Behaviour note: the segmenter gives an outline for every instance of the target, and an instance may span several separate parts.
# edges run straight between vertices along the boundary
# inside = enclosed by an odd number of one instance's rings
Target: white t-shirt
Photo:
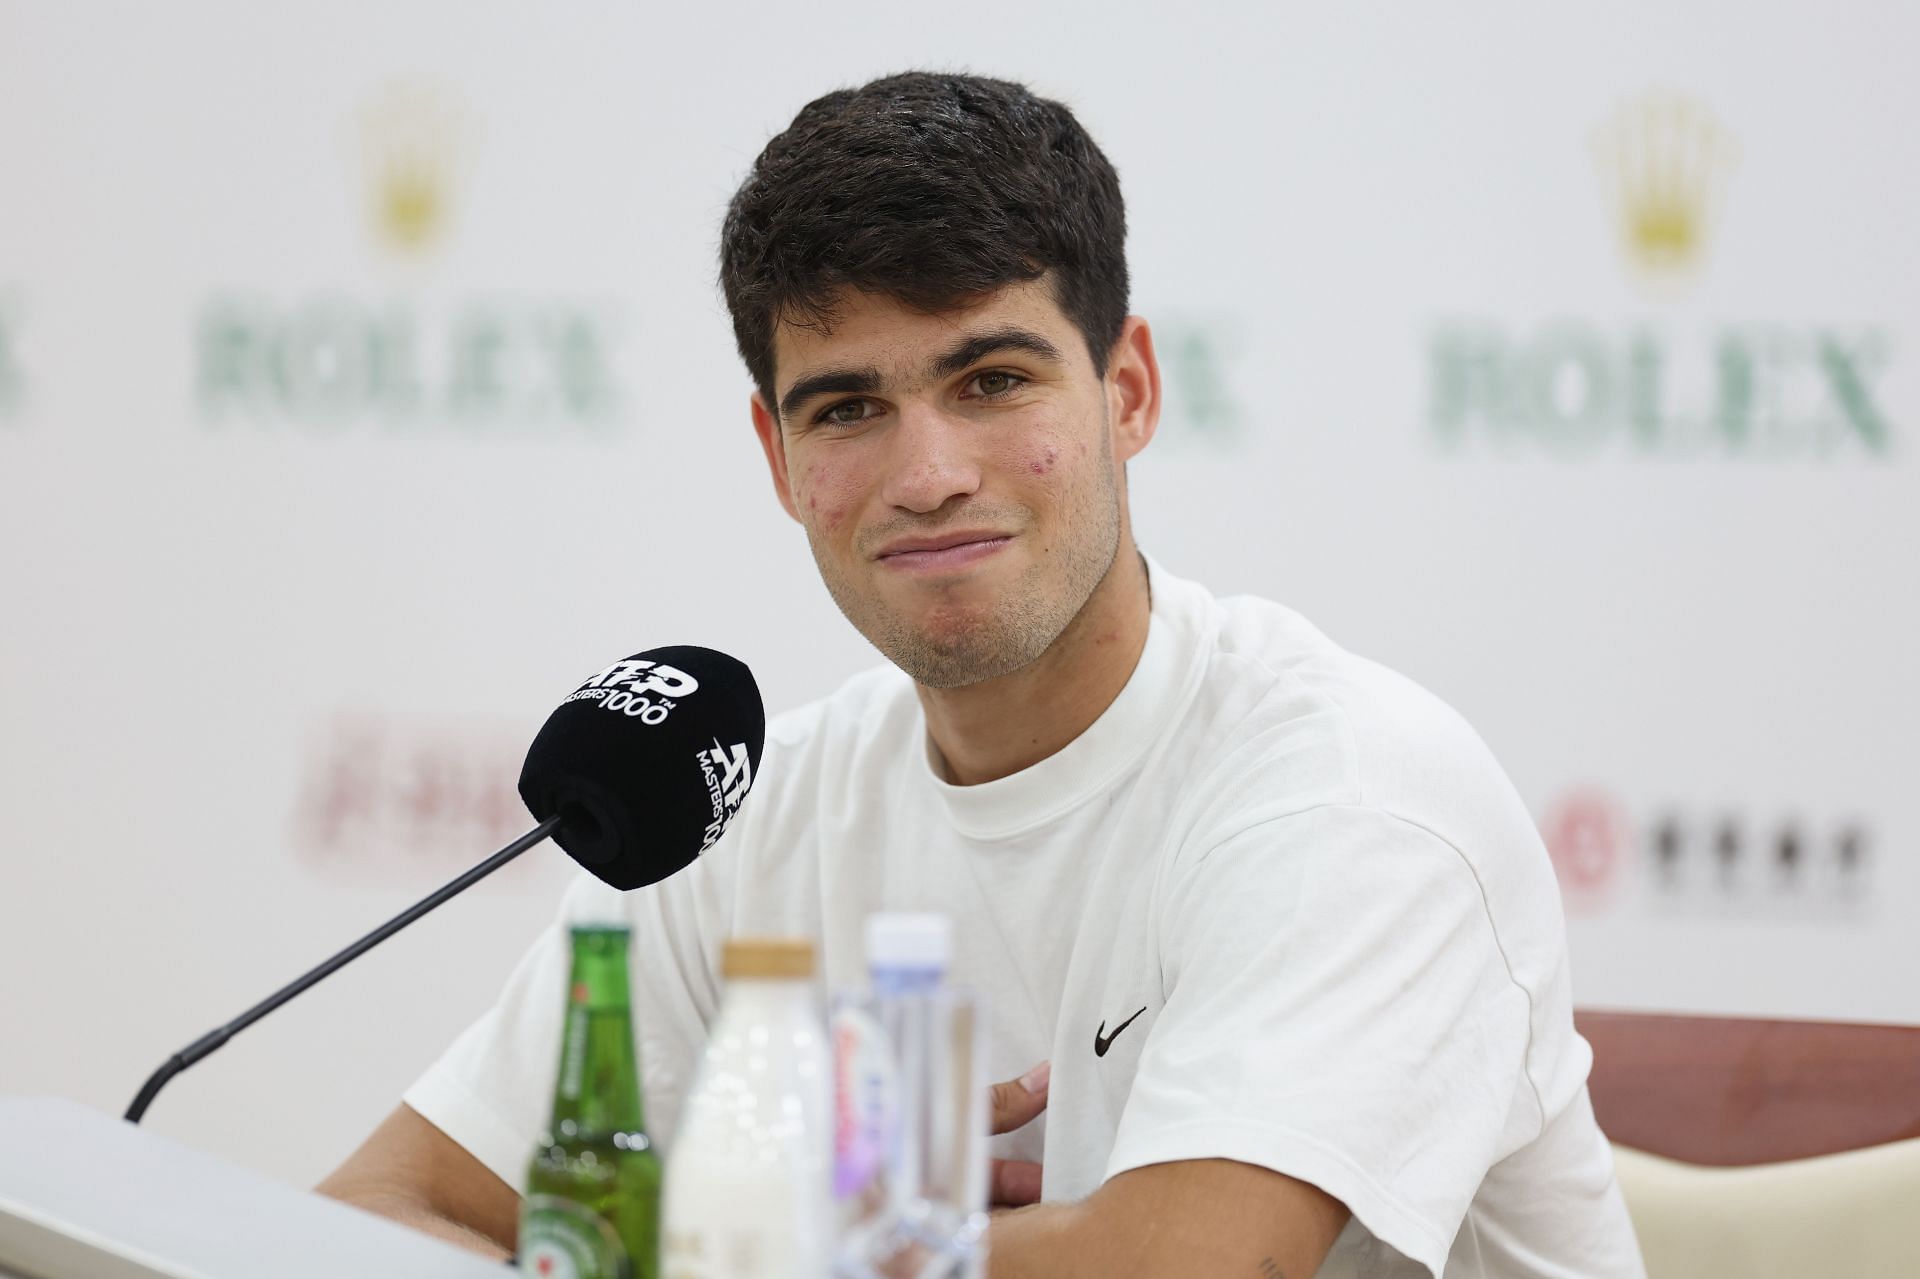
[[[633,990],[649,1129],[667,1144],[719,994],[718,950],[730,934],[817,937],[828,984],[860,984],[864,917],[880,909],[945,911],[956,920],[954,979],[985,993],[995,1079],[1053,1062],[1049,1109],[1041,1121],[996,1140],[997,1155],[1044,1160],[1044,1198],[1077,1200],[1125,1169],[1213,1156],[1269,1167],[1321,1187],[1353,1212],[1320,1276],[1607,1279],[1643,1275],[1634,1236],[1584,1084],[1592,1054],[1574,1030],[1560,900],[1547,856],[1528,813],[1483,743],[1453,711],[1406,679],[1339,649],[1297,614],[1262,599],[1220,599],[1151,565],[1152,615],[1144,656],[1121,695],[1083,735],[1040,764],[995,782],[957,788],[933,772],[922,711],[908,677],[888,666],[770,724],[760,779],[727,835],[683,874],[618,902],[633,922]],[[492,1008],[407,1092],[405,1102],[517,1187],[551,1102],[568,954],[564,919],[605,907],[609,891],[585,876]]]

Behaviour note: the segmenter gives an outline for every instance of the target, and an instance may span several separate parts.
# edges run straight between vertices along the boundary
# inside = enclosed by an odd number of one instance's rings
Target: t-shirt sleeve
[[[1219,1157],[1264,1166],[1315,1185],[1342,1201],[1374,1236],[1437,1275],[1477,1189],[1516,1125],[1538,1131],[1537,1104],[1527,1077],[1530,998],[1509,972],[1474,869],[1452,845],[1413,823],[1364,807],[1328,806],[1261,823],[1221,841],[1170,875],[1160,919],[1165,1003],[1151,1028],[1108,1163],[1107,1177],[1148,1164]]]
[[[574,922],[624,920],[631,925],[630,981],[647,1129],[657,1143],[669,1141],[719,994],[716,973],[720,905],[706,857],[658,885],[621,894],[582,871],[567,891],[558,914],[521,959],[500,996],[405,1093],[402,1100],[518,1191],[535,1145],[548,1121],[558,1064],[563,1003],[571,956],[569,929]]]

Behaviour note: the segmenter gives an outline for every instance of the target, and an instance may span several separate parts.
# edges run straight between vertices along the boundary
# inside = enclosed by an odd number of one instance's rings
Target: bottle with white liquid
[[[814,948],[806,941],[754,939],[728,942],[723,957],[726,991],[667,1159],[663,1195],[662,1273],[678,1279],[824,1279],[831,1263],[834,1232],[832,1197],[831,1069],[825,1029],[812,984]]]

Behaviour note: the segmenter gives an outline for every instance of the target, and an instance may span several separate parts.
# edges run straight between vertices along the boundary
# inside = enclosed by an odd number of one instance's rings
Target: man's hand
[[[1050,1079],[1050,1062],[1043,1062],[1019,1078],[994,1085],[990,1091],[992,1110],[992,1134],[999,1135],[1017,1130],[1039,1116],[1046,1109]],[[1042,1165],[1031,1161],[993,1159],[991,1163],[990,1207],[997,1209],[1020,1207],[1038,1203],[1041,1195]]]

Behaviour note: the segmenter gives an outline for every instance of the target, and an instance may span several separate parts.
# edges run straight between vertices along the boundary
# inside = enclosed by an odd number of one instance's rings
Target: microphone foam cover
[[[643,651],[597,672],[561,703],[544,724],[528,752],[519,781],[520,794],[536,821],[562,817],[553,839],[581,865],[614,888],[628,890],[661,880],[684,868],[717,839],[734,816],[758,772],[765,735],[765,713],[757,686],[747,666],[726,654],[696,646],[670,646]]]

